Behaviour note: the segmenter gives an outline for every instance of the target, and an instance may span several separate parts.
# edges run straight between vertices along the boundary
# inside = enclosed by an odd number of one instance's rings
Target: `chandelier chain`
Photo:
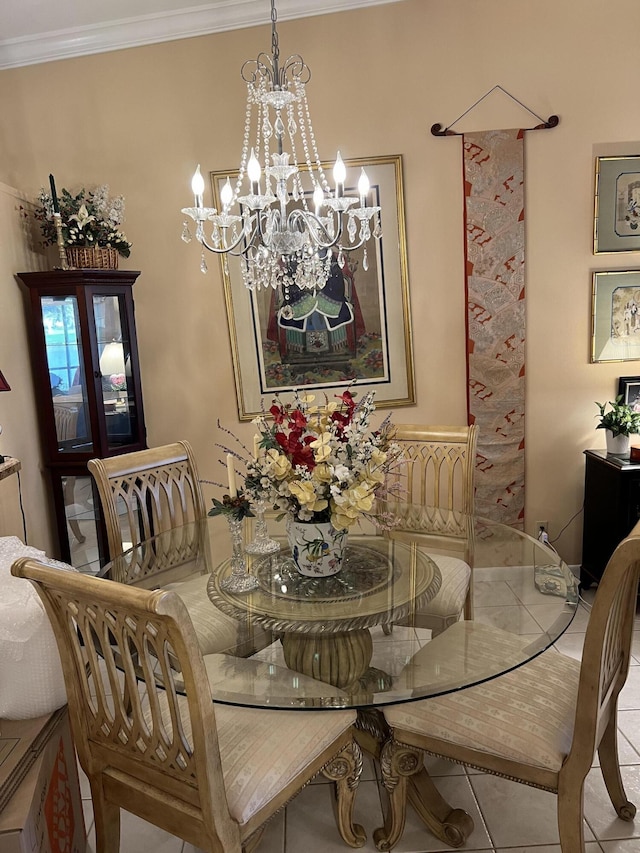
[[[276,27],[277,19],[277,13],[275,4],[275,0],[271,0],[271,14],[272,36],[272,51],[273,63],[276,74],[276,80],[277,78],[277,71],[279,63],[279,50],[278,35]]]

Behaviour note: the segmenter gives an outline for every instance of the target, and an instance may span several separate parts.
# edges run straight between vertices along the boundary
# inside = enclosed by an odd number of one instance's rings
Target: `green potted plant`
[[[629,455],[629,435],[640,433],[640,412],[636,412],[632,407],[623,402],[623,397],[620,395],[615,398],[615,401],[602,404],[597,402],[595,403],[599,410],[600,422],[596,428],[606,430],[607,452],[616,455]],[[605,411],[608,405],[610,409]]]

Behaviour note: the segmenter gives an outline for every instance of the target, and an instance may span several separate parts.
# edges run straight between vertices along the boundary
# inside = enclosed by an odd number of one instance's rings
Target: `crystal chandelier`
[[[242,67],[242,76],[247,85],[247,101],[241,162],[234,187],[228,177],[220,193],[221,211],[203,206],[204,180],[198,167],[191,182],[195,205],[181,210],[196,223],[195,237],[202,247],[201,271],[207,271],[204,249],[223,256],[226,273],[228,254],[240,256],[244,284],[251,289],[282,287],[287,300],[290,286],[313,290],[322,289],[329,277],[334,259],[342,269],[346,252],[361,248],[373,236],[381,238],[380,207],[368,204],[369,181],[363,168],[357,186],[358,197],[345,195],[346,168],[339,151],[333,170],[334,189],[330,188],[318,152],[311,122],[305,87],[311,76],[310,70],[300,55],[293,55],[280,65],[275,0],[271,0],[272,57],[260,52],[256,60],[247,60]],[[186,218],[182,237],[187,243],[192,239]],[[362,262],[364,269],[368,269],[367,250],[365,245]],[[205,235],[205,224],[212,222],[210,238]],[[243,188],[246,174],[249,192]]]

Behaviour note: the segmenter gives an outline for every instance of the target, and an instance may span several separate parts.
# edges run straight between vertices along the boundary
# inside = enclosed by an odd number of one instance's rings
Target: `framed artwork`
[[[621,156],[619,157],[596,157],[594,237],[594,254],[633,251],[640,251],[640,156]]]
[[[634,411],[640,412],[640,376],[619,377],[618,396],[622,396],[622,402],[632,407]]]
[[[401,155],[344,161],[348,172],[344,195],[356,195],[361,166],[365,166],[376,204],[381,206],[382,239],[371,238],[366,244],[367,260],[363,248],[345,252],[345,265],[340,269],[335,258],[324,290],[299,292],[301,306],[304,298],[304,319],[292,323],[289,305],[284,311],[282,292],[269,289],[251,291],[242,283],[242,258],[221,256],[239,419],[246,422],[270,407],[276,393],[285,401],[295,388],[330,396],[351,385],[359,398],[375,388],[376,407],[398,407],[415,403],[412,339],[407,268]],[[236,174],[226,172],[211,172],[215,205],[220,210],[220,191],[229,176],[233,184]],[[329,303],[341,304],[339,325],[331,322]],[[323,168],[330,175],[332,164],[323,163]]]
[[[618,271],[594,272],[593,277],[592,306],[592,339],[591,362],[602,362],[640,360],[640,270],[623,270]]]

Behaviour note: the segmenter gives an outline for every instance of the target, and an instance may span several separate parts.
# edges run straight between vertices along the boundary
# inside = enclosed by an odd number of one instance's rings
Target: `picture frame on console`
[[[640,376],[628,376],[626,377],[619,377],[618,396],[622,396],[622,402],[632,407],[636,411],[640,412]]]
[[[372,238],[359,249],[348,252],[349,237],[344,234],[345,264],[340,268],[335,257],[327,284],[328,296],[333,300],[344,300],[346,322],[334,333],[323,313],[322,295],[317,301],[317,322],[308,323],[304,331],[291,327],[282,311],[283,299],[280,290],[251,291],[245,287],[242,277],[242,259],[231,255],[220,257],[231,345],[239,420],[246,421],[269,409],[276,394],[285,401],[291,400],[293,389],[304,389],[316,395],[326,393],[329,398],[348,387],[360,398],[375,388],[377,408],[396,407],[415,403],[415,391],[406,245],[401,155],[392,155],[363,159],[344,160],[348,175],[345,195],[358,195],[356,185],[363,166],[369,178],[373,202],[381,207],[382,239]],[[215,208],[221,209],[220,192],[228,177],[234,183],[238,172],[217,171],[211,173]],[[331,175],[332,163],[322,163],[325,174]],[[313,291],[300,291],[309,300]]]
[[[594,254],[640,251],[640,155],[638,156],[609,156],[596,158],[594,233]]]
[[[640,360],[640,270],[594,271],[592,289],[592,316],[591,363]]]

